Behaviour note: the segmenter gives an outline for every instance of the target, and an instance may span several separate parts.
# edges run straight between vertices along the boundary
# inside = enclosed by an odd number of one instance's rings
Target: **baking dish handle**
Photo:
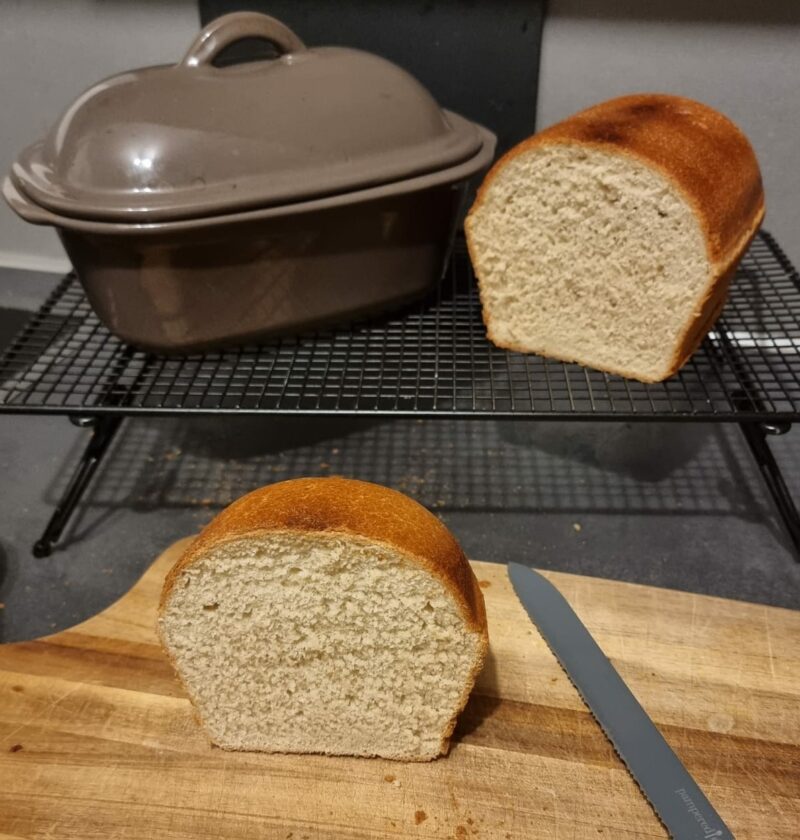
[[[305,45],[295,33],[275,18],[262,14],[250,12],[237,12],[219,17],[206,26],[191,45],[181,62],[181,66],[192,67],[209,64],[223,49],[237,41],[247,38],[256,38],[266,40],[274,44],[284,53],[291,53],[306,50]]]
[[[18,190],[9,177],[5,177],[2,186],[2,194],[8,204],[21,218],[30,223],[40,225],[59,225],[59,217],[45,209],[27,200]]]

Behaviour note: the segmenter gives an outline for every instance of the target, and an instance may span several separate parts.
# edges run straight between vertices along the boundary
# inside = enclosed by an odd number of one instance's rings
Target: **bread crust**
[[[483,181],[465,223],[467,243],[481,292],[480,262],[470,230],[475,213],[482,205],[493,181],[511,160],[543,145],[576,145],[631,157],[656,169],[679,191],[694,210],[705,241],[711,270],[708,283],[700,299],[700,305],[679,336],[667,371],[649,380],[621,369],[608,371],[652,383],[673,376],[695,351],[721,311],[736,266],[761,225],[765,212],[763,185],[757,159],[748,139],[731,120],[707,105],[682,97],[663,94],[633,94],[604,102],[580,112],[518,144],[496,162]],[[484,319],[490,340],[501,347],[522,352],[539,352],[495,340],[490,319],[483,307]],[[561,359],[584,364],[582,359]]]
[[[299,478],[266,486],[241,497],[215,517],[185,551],[167,575],[162,590],[158,612],[159,620],[163,614],[171,593],[182,573],[208,551],[224,543],[276,532],[289,534],[318,533],[334,536],[340,534],[389,546],[440,580],[457,604],[468,629],[479,636],[479,653],[456,711],[442,734],[439,754],[445,751],[458,716],[465,706],[488,651],[488,632],[483,595],[477,580],[460,546],[448,529],[424,507],[403,494],[381,485],[345,478]],[[386,756],[400,760],[429,760],[436,757],[402,756]]]

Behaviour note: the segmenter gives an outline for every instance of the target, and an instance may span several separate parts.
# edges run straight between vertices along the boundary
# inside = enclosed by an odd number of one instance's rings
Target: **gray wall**
[[[550,0],[544,31],[538,121],[544,126],[598,100],[637,90],[675,91],[707,102],[734,118],[751,138],[763,167],[767,196],[767,225],[777,236],[796,264],[800,265],[800,143],[797,132],[800,115],[800,3],[741,0],[690,2],[683,0]],[[0,171],[5,172],[19,149],[44,132],[51,119],[84,89],[103,76],[137,66],[173,61],[181,55],[198,26],[198,13],[193,0],[0,0]],[[67,264],[53,232],[21,223],[4,205],[0,206],[0,264],[60,268]]]
[[[198,28],[199,17],[195,0],[0,0],[0,173],[5,174],[19,150],[43,134],[54,119],[85,89],[103,77],[139,66],[173,62],[182,55]],[[61,270],[69,266],[62,248],[52,229],[32,226],[19,220],[0,198],[0,264],[43,269]]]

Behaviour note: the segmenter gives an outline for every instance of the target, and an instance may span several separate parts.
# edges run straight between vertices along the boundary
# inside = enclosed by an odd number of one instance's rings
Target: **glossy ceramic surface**
[[[340,209],[320,210],[290,217],[257,218],[195,230],[150,232],[121,236],[60,230],[60,235],[96,313],[111,331],[132,344],[158,352],[183,352],[244,343],[266,336],[296,331],[379,312],[425,294],[443,272],[464,187],[441,186],[420,193],[372,200]]]
[[[177,65],[136,70],[100,82],[78,98],[56,122],[44,139],[28,147],[13,165],[11,176],[17,188],[34,203],[66,217],[132,223],[194,218],[293,202],[385,184],[454,166],[479,154],[483,141],[478,126],[440,108],[425,88],[401,68],[375,55],[336,47],[307,49],[298,37],[275,19],[252,13],[238,13],[218,19],[204,30]],[[244,37],[264,38],[276,46],[275,59],[218,68],[211,63],[224,47]]]
[[[95,312],[109,329],[128,342],[156,352],[184,352],[252,341],[266,335],[302,330],[383,310],[424,294],[443,271],[468,183],[491,163],[496,142],[493,133],[439,108],[424,88],[398,67],[370,54],[337,48],[307,50],[297,36],[272,18],[243,12],[216,20],[199,35],[179,65],[124,73],[93,88],[71,107],[44,141],[26,149],[1,187],[6,201],[24,220],[56,227]],[[263,37],[276,45],[279,58],[219,69],[210,63],[220,50],[241,37]]]
[[[18,215],[32,224],[47,225],[74,231],[107,235],[126,236],[197,230],[259,219],[294,216],[325,209],[344,208],[350,205],[387,197],[404,195],[425,191],[433,187],[459,183],[486,169],[493,159],[495,146],[495,135],[478,126],[483,145],[478,154],[466,161],[449,168],[380,186],[277,206],[258,207],[225,214],[189,219],[131,222],[96,220],[60,215],[33,202],[19,191],[12,178],[6,177],[2,184],[3,198]]]

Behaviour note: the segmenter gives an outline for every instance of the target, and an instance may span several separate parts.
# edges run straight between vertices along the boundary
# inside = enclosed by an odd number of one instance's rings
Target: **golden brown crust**
[[[678,186],[696,210],[708,243],[710,263],[728,266],[759,214],[763,216],[764,196],[759,166],[750,142],[734,123],[713,108],[687,98],[662,94],[633,94],[604,102],[582,111],[518,144],[495,163],[479,189],[473,208],[478,207],[493,179],[509,160],[542,144],[572,143],[633,156],[657,168],[672,182]]]
[[[441,580],[460,606],[470,630],[486,635],[486,618],[482,592],[461,548],[447,528],[425,508],[401,493],[379,485],[351,479],[332,477],[328,478],[303,478],[272,484],[252,492],[234,502],[210,522],[167,575],[162,592],[160,606],[161,611],[182,570],[216,545],[253,534],[273,531],[343,533],[389,544],[408,555]]]
[[[546,144],[574,144],[630,156],[655,168],[680,190],[695,211],[706,242],[711,271],[708,285],[696,317],[688,323],[679,339],[669,370],[653,382],[673,376],[695,351],[721,311],[737,263],[746,250],[764,218],[764,194],[759,166],[750,142],[732,121],[712,108],[687,98],[661,94],[633,94],[598,104],[540,132],[514,147],[496,162],[483,181],[465,223],[469,253],[476,270],[479,262],[471,236],[471,218],[481,205],[495,177],[513,158]],[[522,352],[538,352],[496,341],[484,308],[484,318],[490,340],[502,347]],[[632,378],[642,378],[621,370],[608,371]],[[579,359],[562,359],[566,361],[584,363]]]

